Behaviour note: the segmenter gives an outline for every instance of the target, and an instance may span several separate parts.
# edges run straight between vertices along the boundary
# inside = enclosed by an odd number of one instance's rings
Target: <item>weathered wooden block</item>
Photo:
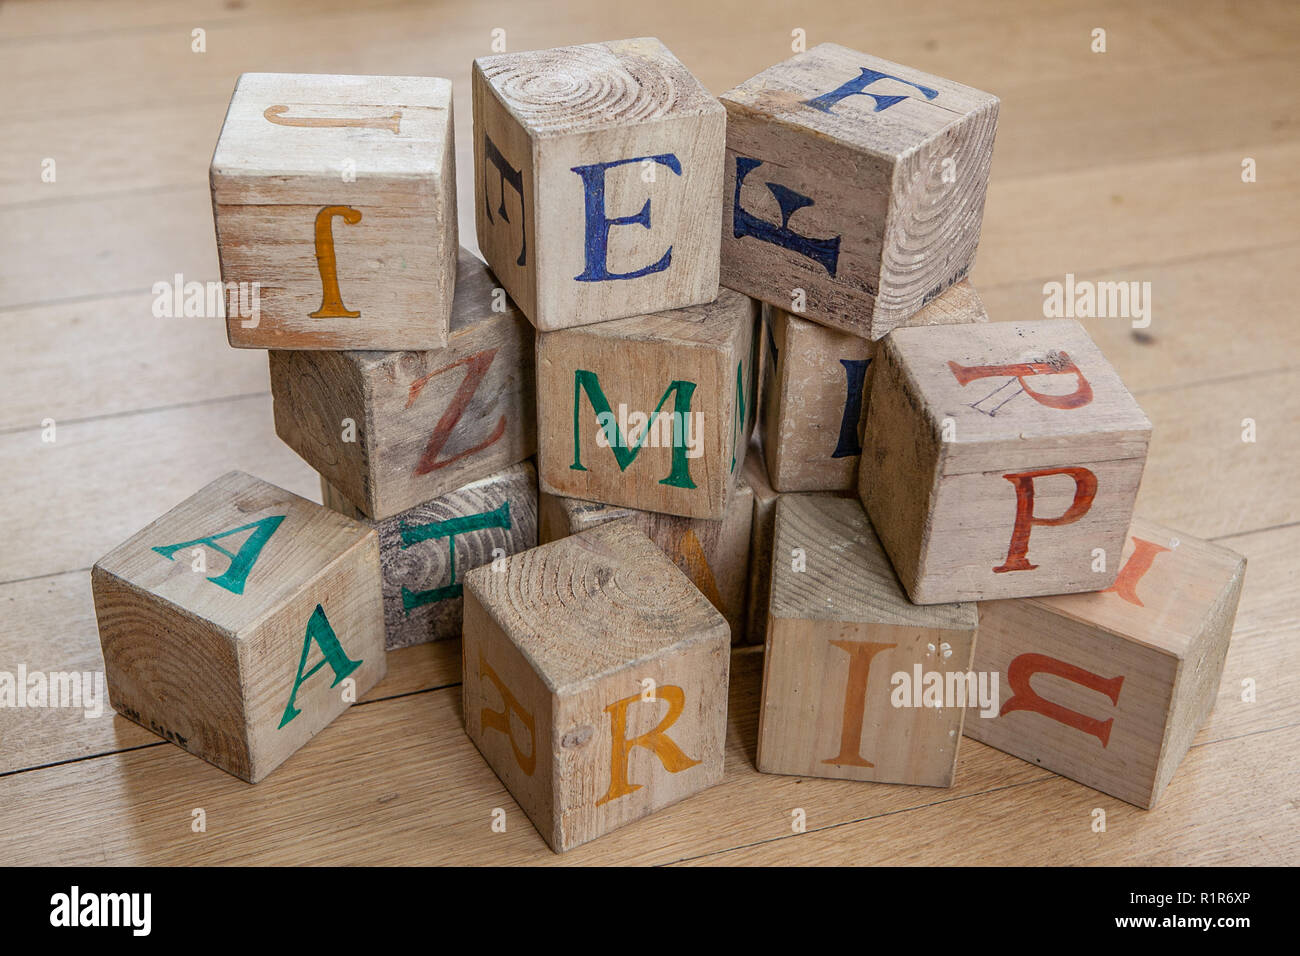
[[[386,518],[499,471],[536,453],[533,328],[511,304],[481,261],[461,249],[455,304],[447,348],[433,351],[270,352],[270,371],[277,434],[345,497],[372,518]]]
[[[775,491],[768,480],[761,443],[754,440],[745,459],[742,481],[751,488],[753,497],[753,513],[750,550],[749,609],[745,644],[762,644],[766,641],[771,590],[771,578],[776,501],[783,496]],[[802,494],[812,496],[856,497],[853,493],[842,491],[829,492],[807,492]]]
[[[379,557],[382,574],[386,647],[390,650],[425,642],[461,637],[463,578],[470,569],[495,562],[501,568],[506,556],[538,546],[538,510],[536,472],[531,462],[525,461],[383,520],[367,518],[323,477],[321,481],[323,504],[378,531]]]
[[[212,160],[210,175],[218,251],[228,302],[228,340],[234,348],[431,350],[446,345],[455,278],[457,236],[451,82],[439,78],[246,73],[238,80]]]
[[[912,601],[926,604],[1102,590],[1114,582],[1146,456],[1151,424],[1081,326],[1072,319],[899,329],[887,338],[875,361],[860,464],[859,495]]]
[[[476,226],[480,249],[510,294],[539,330],[548,331],[707,302],[717,296],[719,265],[716,231],[720,227],[725,114],[720,104],[657,39],[643,38],[483,57],[474,61],[473,86]]]
[[[762,772],[936,786],[952,785],[966,702],[978,698],[978,681],[970,671],[979,616],[973,603],[919,606],[908,601],[858,501],[823,495],[783,495],[776,504],[775,543],[756,767]]]
[[[765,309],[769,351],[775,357],[764,385],[761,431],[768,473],[774,488],[780,492],[855,489],[861,445],[861,430],[866,408],[866,383],[879,343],[818,324],[774,307]],[[968,280],[961,281],[937,297],[904,324],[909,327],[989,321],[981,301]]]
[[[539,472],[542,490],[550,494],[683,516],[721,519],[743,463],[755,416],[758,356],[758,302],[725,289],[715,301],[708,304],[538,335],[537,351]]]
[[[100,559],[92,568],[91,579],[111,706],[119,713],[249,783],[261,780],[386,675],[377,536],[364,526],[245,473],[231,472],[217,479]]]
[[[967,715],[965,735],[1148,810],[1155,805],[1215,703],[1245,572],[1246,559],[1229,549],[1176,532],[1139,518],[1133,521],[1118,578],[1108,590],[1092,593],[983,603],[975,669],[1002,674],[999,712],[990,720]]]
[[[466,576],[462,698],[467,733],[551,847],[560,853],[720,782],[723,768],[730,644],[726,622],[655,544],[628,521],[614,521],[507,558],[504,573],[481,567]]]
[[[723,284],[810,319],[864,338],[879,339],[969,272],[978,243],[999,103],[989,94],[828,42],[767,69],[720,97],[728,113],[721,272]]]
[[[745,644],[764,644],[767,631],[767,614],[770,601],[771,565],[776,502],[779,497],[769,482],[761,446],[756,437],[751,443],[743,465],[742,480],[752,489],[753,503],[750,549],[749,610],[747,621]]]
[[[747,622],[750,554],[754,499],[753,491],[741,476],[729,498],[725,514],[721,520],[681,517],[545,494],[541,495],[540,514],[541,542],[548,543],[613,520],[628,520],[650,537],[727,620],[733,643],[741,643],[745,638]]]

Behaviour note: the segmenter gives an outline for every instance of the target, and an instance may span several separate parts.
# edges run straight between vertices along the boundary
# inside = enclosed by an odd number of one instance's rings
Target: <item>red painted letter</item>
[[[415,475],[424,475],[484,449],[498,441],[506,429],[506,417],[502,415],[488,438],[473,447],[440,462],[438,456],[466,409],[496,355],[497,349],[487,349],[438,369],[413,382],[410,386],[405,408],[410,408],[426,384],[437,375],[462,365],[467,365],[466,375],[450,404],[439,420],[415,471]]]
[[[1015,485],[1017,500],[1016,517],[1007,558],[1004,564],[993,569],[997,573],[1020,570],[1034,570],[1037,566],[1026,559],[1030,534],[1033,526],[1058,526],[1073,523],[1089,511],[1097,490],[1097,480],[1094,473],[1083,467],[1064,467],[1009,474],[1002,476]],[[1034,479],[1058,474],[1071,476],[1076,484],[1074,499],[1065,512],[1056,518],[1042,518],[1034,516]]]
[[[1007,679],[1014,693],[1003,705],[999,713],[1000,717],[1014,711],[1033,711],[1098,738],[1103,747],[1107,747],[1113,718],[1101,721],[1044,699],[1031,688],[1030,681],[1035,673],[1053,674],[1104,694],[1116,705],[1124,677],[1104,678],[1097,674],[1042,654],[1026,653],[1013,658],[1008,668]]]
[[[1060,409],[1073,409],[1086,405],[1092,401],[1093,393],[1090,385],[1080,370],[1070,361],[1067,353],[1061,352],[1044,362],[980,366],[964,366],[950,360],[948,365],[959,383],[964,386],[974,380],[987,377],[1006,376],[1016,377],[1020,385],[1029,396],[1044,406]],[[1043,374],[1066,374],[1073,373],[1078,381],[1074,392],[1067,395],[1055,395],[1036,392],[1025,381],[1025,377]]]
[[[1114,584],[1100,593],[1116,592],[1123,600],[1140,607],[1144,606],[1137,593],[1137,585],[1151,567],[1156,555],[1172,549],[1133,536],[1135,549],[1121,570]]]

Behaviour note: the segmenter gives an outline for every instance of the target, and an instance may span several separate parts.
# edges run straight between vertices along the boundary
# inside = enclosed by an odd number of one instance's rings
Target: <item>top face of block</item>
[[[353,161],[358,182],[368,178],[440,177],[450,145],[452,90],[450,80],[428,77],[410,77],[245,73],[238,80],[212,161],[212,176],[217,189],[222,180],[248,180],[275,176],[340,180],[340,163]]]
[[[1182,657],[1195,637],[1202,632],[1238,577],[1244,573],[1246,558],[1228,548],[1189,536],[1140,518],[1133,519],[1116,583],[1103,591],[1035,598],[1029,600],[1053,611],[1163,652]]]
[[[627,521],[615,521],[506,558],[504,571],[481,566],[466,575],[466,586],[531,663],[552,692],[572,692],[593,681],[628,668],[642,661],[710,639],[729,645],[729,630],[722,616],[651,539]]]
[[[509,113],[535,137],[572,135],[623,125],[644,123],[723,112],[723,108],[657,38],[638,38],[476,58],[475,63]]]
[[[246,635],[265,615],[293,597],[343,554],[376,532],[339,514],[243,472],[230,472],[200,490],[101,558],[96,566],[190,613],[198,615],[237,638]],[[204,550],[206,570],[195,571],[193,549]]]
[[[961,121],[969,113],[997,105],[997,96],[832,43],[824,43],[765,70],[719,97],[723,103],[776,121],[802,127],[879,156],[898,157]]]
[[[977,627],[978,613],[974,603],[914,605],[907,597],[859,501],[829,496],[781,495],[776,504],[770,612],[774,618],[869,623],[969,631]],[[803,549],[805,570],[795,571],[791,556],[795,549]]]
[[[621,341],[665,345],[672,347],[700,347],[708,349],[731,350],[737,342],[738,330],[753,325],[759,313],[757,304],[750,298],[726,288],[720,288],[718,297],[712,302],[562,330],[563,334],[617,339]]]
[[[964,446],[998,442],[1032,452],[1058,448],[1069,457],[1087,461],[1096,449],[1077,444],[1085,436],[1105,436],[1109,458],[1143,456],[1151,423],[1078,321],[1067,319],[896,329],[884,343],[891,362],[902,366],[936,433],[941,432],[943,419],[952,419],[951,432],[944,444],[951,450],[945,473],[964,470],[958,463]],[[1126,454],[1115,454],[1113,444],[1130,440],[1135,444]]]

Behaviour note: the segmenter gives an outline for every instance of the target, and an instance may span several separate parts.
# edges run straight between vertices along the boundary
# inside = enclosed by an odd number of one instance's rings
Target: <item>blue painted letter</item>
[[[867,95],[875,101],[873,112],[880,112],[908,98],[904,95],[879,95],[864,92],[866,87],[882,79],[891,79],[913,87],[922,93],[929,101],[938,96],[938,91],[888,74],[862,67],[860,75],[846,82],[836,89],[804,102],[808,106],[827,113],[833,113],[831,106],[850,95]]]
[[[841,359],[840,363],[845,367],[847,393],[842,418],[837,446],[831,457],[836,458],[856,456],[862,454],[858,434],[858,427],[861,419],[864,377],[870,359]]]
[[[741,205],[741,191],[745,179],[752,170],[763,163],[759,160],[737,155],[736,160],[736,177],[733,219],[733,234],[735,238],[750,236],[788,249],[821,264],[833,278],[836,274],[840,236],[827,239],[814,239],[794,232],[788,225],[790,217],[800,209],[814,205],[813,199],[771,182],[764,183],[777,201],[781,212],[781,226],[776,226],[747,212]]]
[[[571,168],[582,178],[585,197],[585,270],[574,278],[578,281],[591,282],[635,278],[667,270],[671,263],[672,245],[656,263],[635,271],[624,273],[610,273],[607,266],[607,246],[611,226],[638,224],[650,229],[650,199],[646,201],[640,212],[634,215],[614,218],[607,217],[605,207],[605,171],[618,166],[648,160],[667,167],[680,176],[681,172],[680,162],[674,154],[651,155]]]

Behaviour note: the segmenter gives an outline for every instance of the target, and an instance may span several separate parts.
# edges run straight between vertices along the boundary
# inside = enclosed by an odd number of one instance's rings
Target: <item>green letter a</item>
[[[268,517],[219,534],[172,545],[153,547],[154,551],[171,560],[176,552],[202,544],[212,548],[230,558],[231,562],[225,573],[217,577],[209,577],[208,580],[236,594],[242,594],[248,575],[266,543],[282,522],[285,515]],[[237,553],[233,553],[218,545],[217,541],[250,529],[254,529]]]
[[[295,707],[296,693],[303,682],[328,662],[336,677],[330,686],[334,687],[361,665],[363,661],[354,661],[348,658],[324,612],[322,606],[318,604],[310,618],[306,629],[303,648],[297,675],[288,702],[278,729],[283,727],[301,712]],[[311,646],[314,640],[324,654],[323,659],[304,672]]]

